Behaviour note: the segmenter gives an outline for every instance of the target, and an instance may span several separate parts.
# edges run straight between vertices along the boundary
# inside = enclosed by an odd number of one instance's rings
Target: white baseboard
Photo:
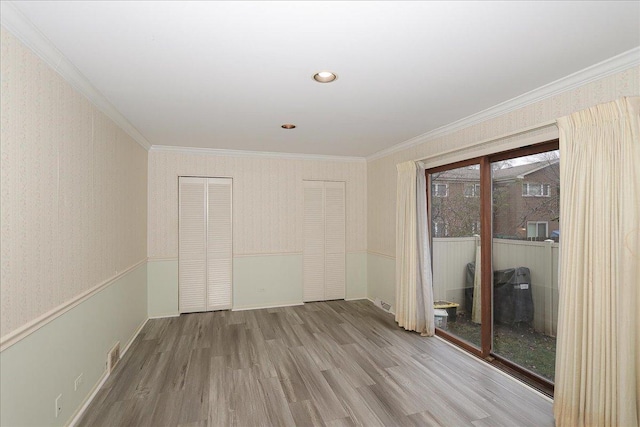
[[[83,403],[81,407],[77,410],[69,424],[70,427],[74,427],[82,417],[86,410],[109,377],[109,373],[105,370],[100,378],[94,386],[88,396]],[[125,355],[128,350],[137,337],[148,321],[149,319],[147,318],[140,324],[134,333],[132,337],[124,348],[121,354],[121,359]]]
[[[369,299],[365,296],[361,296],[363,297],[359,297],[345,298],[345,301],[352,301],[363,300],[367,300]]]
[[[146,324],[148,322],[149,318],[147,318],[141,323],[135,331],[131,338],[127,344],[123,349],[120,356],[122,358],[126,353],[139,334]]]
[[[174,313],[170,314],[167,314],[154,316],[150,316],[149,319],[149,320],[154,319],[159,319],[168,318],[179,317],[180,315],[180,313]]]
[[[109,373],[105,370],[102,376],[94,386],[89,395],[85,400],[83,404],[76,412],[69,424],[70,427],[74,427],[82,417],[88,407],[109,377]]]
[[[295,301],[297,302],[292,302],[273,305],[265,305],[247,306],[232,307],[231,311],[239,311],[254,310],[261,309],[276,308],[293,306],[297,306],[304,305],[304,302]]]

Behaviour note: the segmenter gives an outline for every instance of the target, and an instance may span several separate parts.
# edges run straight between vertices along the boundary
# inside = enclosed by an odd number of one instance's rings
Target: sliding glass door
[[[426,170],[430,186],[428,195],[437,333],[480,357],[498,364],[550,394],[553,389],[558,292],[557,281],[560,231],[559,216],[559,154],[556,140],[547,143]]]
[[[441,171],[433,171],[429,176],[430,184],[430,210],[433,263],[434,295],[437,325],[459,339],[479,348],[481,344],[481,302],[479,298],[474,298],[474,290],[478,295],[480,282],[475,265],[480,253],[480,166],[477,162]]]

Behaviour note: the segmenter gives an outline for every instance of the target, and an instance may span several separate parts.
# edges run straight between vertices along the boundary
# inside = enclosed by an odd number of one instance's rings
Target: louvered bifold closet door
[[[325,300],[340,299],[345,299],[345,182],[325,182]]]
[[[206,311],[206,203],[206,181],[201,178],[179,177],[179,312],[184,313],[202,311]]]
[[[228,178],[210,178],[207,180],[208,186],[207,264],[207,310],[231,309],[232,303],[232,180]]]
[[[325,263],[324,208],[324,183],[321,181],[303,181],[304,195],[304,237],[303,260],[303,301],[307,302],[325,300],[324,286],[325,282]]]

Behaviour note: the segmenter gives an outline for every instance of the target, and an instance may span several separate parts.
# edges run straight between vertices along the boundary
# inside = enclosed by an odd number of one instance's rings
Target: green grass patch
[[[556,338],[537,332],[529,325],[521,324],[507,325],[495,324],[494,331],[493,353],[513,362],[549,380],[554,381],[555,370]],[[473,323],[465,313],[458,313],[456,322],[448,322],[446,331],[479,347],[481,330],[480,325]]]

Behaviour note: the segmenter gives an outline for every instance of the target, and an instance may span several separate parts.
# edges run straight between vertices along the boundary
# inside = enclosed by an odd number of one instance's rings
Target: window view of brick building
[[[460,168],[432,174],[432,200],[431,207],[432,237],[461,237],[472,236],[479,233],[480,191],[479,182],[480,178],[478,166],[473,166],[466,168]]]
[[[538,156],[530,159],[524,164],[512,165],[507,162],[496,165],[493,171],[493,236],[496,238],[541,241],[551,238],[557,241],[559,237],[559,164],[557,152],[552,152],[542,159]],[[471,166],[432,174],[432,199],[431,212],[433,237],[459,237],[472,236],[480,232],[479,204],[480,188],[479,166]]]

